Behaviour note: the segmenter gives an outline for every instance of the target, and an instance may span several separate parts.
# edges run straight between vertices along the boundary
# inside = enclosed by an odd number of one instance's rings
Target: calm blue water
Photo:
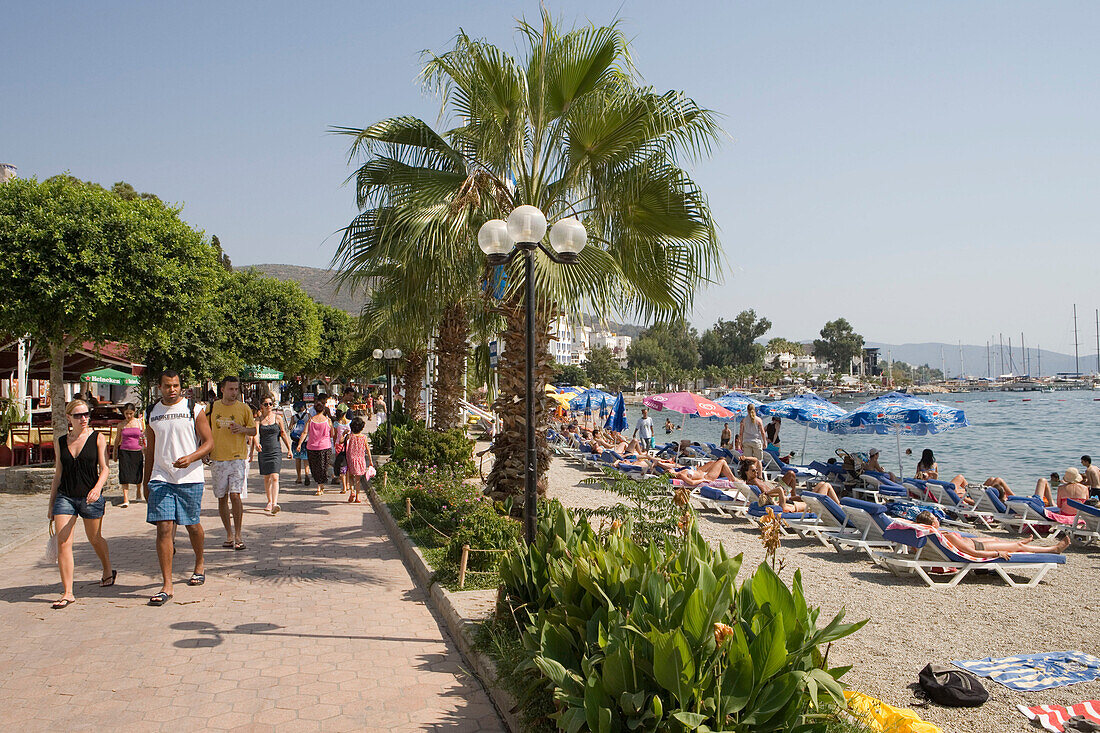
[[[1017,493],[1031,493],[1037,478],[1047,476],[1055,470],[1061,474],[1071,465],[1081,470],[1079,457],[1087,453],[1100,462],[1100,391],[1073,391],[1050,393],[981,393],[932,395],[925,398],[965,410],[970,426],[947,433],[917,437],[901,437],[902,475],[911,476],[923,448],[933,449],[943,479],[961,473],[978,484],[991,476],[1002,476]],[[806,456],[801,456],[806,427],[785,419],[781,432],[782,447],[796,452],[795,462],[801,463],[833,457],[835,448],[866,452],[875,446],[882,451],[880,461],[887,470],[898,471],[898,453],[895,436],[863,435],[830,435],[810,428],[806,443]],[[723,422],[689,417],[684,424],[683,438],[718,443]],[[667,415],[679,426],[682,414],[651,412],[659,443],[667,439],[663,427]],[[640,407],[628,407],[629,433],[640,414]],[[842,401],[838,403],[849,411],[861,403]],[[905,448],[912,448],[914,455],[904,456]],[[679,429],[670,438],[680,439]]]

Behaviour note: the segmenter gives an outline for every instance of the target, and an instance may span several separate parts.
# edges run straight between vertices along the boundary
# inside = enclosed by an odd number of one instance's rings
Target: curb
[[[457,610],[452,593],[433,581],[434,573],[421,552],[404,530],[398,526],[388,507],[378,496],[373,486],[368,484],[367,492],[374,510],[379,517],[417,583],[428,590],[429,605],[442,617],[448,632],[475,676],[479,679],[503,722],[512,733],[519,733],[523,730],[514,712],[517,706],[515,699],[506,691],[497,685],[497,674],[495,664],[490,658],[475,648],[473,637],[477,624],[474,620],[463,617]]]
[[[0,555],[4,554],[30,542],[48,535],[49,529],[48,523],[45,527],[39,530],[30,532],[0,547]]]

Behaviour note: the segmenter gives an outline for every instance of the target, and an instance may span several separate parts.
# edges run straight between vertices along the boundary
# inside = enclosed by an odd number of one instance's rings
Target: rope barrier
[[[466,573],[491,574],[497,571],[476,571],[467,569],[468,560],[470,552],[494,553],[503,553],[509,550],[492,548],[488,549],[480,549],[472,548],[468,545],[463,545],[459,565],[458,588],[464,588]],[[405,497],[406,519],[411,520],[414,514],[419,518],[430,528],[442,537],[450,541],[451,537],[434,526],[417,510],[413,507],[410,497]]]

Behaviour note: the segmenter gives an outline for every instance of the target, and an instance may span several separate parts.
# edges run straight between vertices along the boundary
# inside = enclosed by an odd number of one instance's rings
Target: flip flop
[[[66,608],[71,604],[75,603],[75,599],[66,599],[62,598],[55,602],[51,606],[53,610],[61,610]]]
[[[242,542],[238,542],[233,545],[233,549],[237,551],[243,550],[247,549],[245,545],[242,540]]]
[[[276,504],[273,508],[271,514],[272,512],[272,515],[278,514],[281,510],[281,509],[280,505]]]
[[[120,508],[127,508],[131,505],[128,502],[126,503],[119,504]]]
[[[148,600],[148,605],[153,606],[164,606],[173,596],[173,594],[169,594],[162,591],[155,594]]]
[[[188,586],[202,586],[205,582],[205,574],[193,573],[187,582]]]
[[[222,544],[222,547],[225,548],[229,549],[234,548],[234,542],[230,540],[228,540]]]
[[[117,575],[117,569],[113,569],[110,577],[106,578],[101,578],[100,587],[109,587],[114,585]]]

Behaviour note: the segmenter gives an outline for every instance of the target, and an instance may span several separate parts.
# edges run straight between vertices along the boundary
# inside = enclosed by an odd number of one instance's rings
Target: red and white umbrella
[[[643,399],[643,404],[648,407],[657,411],[669,410],[689,415],[697,415],[701,417],[712,417],[727,418],[734,417],[736,414],[706,397],[690,392],[676,392],[648,396]]]

